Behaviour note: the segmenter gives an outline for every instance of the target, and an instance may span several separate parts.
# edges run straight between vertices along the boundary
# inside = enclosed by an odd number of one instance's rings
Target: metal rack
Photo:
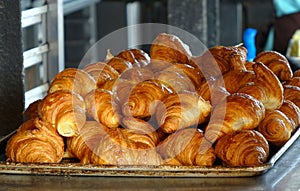
[[[47,93],[49,83],[57,73],[66,67],[65,50],[66,45],[65,20],[71,13],[85,9],[89,9],[90,37],[88,43],[93,44],[96,40],[97,30],[95,19],[96,21],[96,11],[95,4],[101,1],[99,0],[21,0],[22,9],[21,18],[23,38],[23,61],[25,78],[25,108],[27,108],[29,104],[36,100],[44,97]]]
[[[62,21],[61,17],[58,13],[62,10],[62,6],[60,6],[60,0],[56,0],[30,1],[22,0],[23,6],[21,16],[21,22],[23,37],[23,63],[25,78],[25,109],[31,102],[44,97],[47,92],[49,81],[55,74],[64,68],[63,58],[64,54],[60,54],[57,52],[63,51],[62,46],[64,45],[59,43],[59,39],[63,37],[61,36],[62,26]]]

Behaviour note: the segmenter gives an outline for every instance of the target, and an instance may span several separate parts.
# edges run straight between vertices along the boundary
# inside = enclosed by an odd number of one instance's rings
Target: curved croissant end
[[[158,145],[158,152],[166,162],[169,165],[189,165],[208,166],[212,166],[216,159],[214,148],[213,149],[212,144],[207,141],[204,136],[203,133],[196,128],[186,128],[178,131],[170,135]]]
[[[270,111],[267,111],[265,117],[259,125],[257,129],[270,143],[277,146],[281,146],[288,141],[294,128],[292,123],[291,122],[285,114],[278,110],[274,110]]]
[[[131,140],[137,143],[144,145],[145,148],[154,148],[159,142],[160,141],[158,133],[157,133],[155,128],[149,123],[143,120],[137,118],[129,117],[124,117],[122,120],[122,124],[124,125],[124,129],[123,133]]]
[[[162,130],[166,133],[172,133],[179,129],[191,126],[200,124],[205,122],[210,113],[212,108],[209,102],[204,100],[204,99],[196,94],[190,93],[182,93],[180,94],[172,94],[166,97],[158,106],[156,110],[156,117],[159,125]]]
[[[80,160],[81,163],[86,164],[90,164],[91,162],[91,157],[96,148],[100,143],[101,137],[105,135],[107,130],[107,128],[96,121],[86,121],[85,125],[84,125],[80,131],[79,135],[75,137],[71,137],[67,139],[67,148],[66,150]]]
[[[260,62],[264,64],[273,71],[276,76],[282,81],[288,80],[292,78],[293,74],[289,62],[285,56],[275,51],[265,51],[260,53],[259,53],[254,60],[254,62]]]
[[[122,109],[124,115],[127,116],[131,116],[139,118],[146,118],[152,115],[152,108],[156,108],[157,103],[170,94],[174,91],[164,83],[163,82],[158,80],[151,79],[139,83],[134,86],[131,91],[127,99],[123,98],[121,99],[125,100],[125,102]]]
[[[211,143],[215,143],[218,139],[227,134],[233,132],[243,130],[250,130],[255,129],[264,117],[265,115],[265,109],[264,105],[260,101],[249,95],[244,93],[235,93],[228,96],[225,104],[222,103],[217,105],[213,110],[208,124],[205,131],[205,136]]]
[[[119,77],[119,73],[112,67],[111,66],[101,62],[97,62],[88,65],[84,68],[84,72],[85,71],[91,75],[94,79],[96,81],[97,87],[99,87],[106,82],[112,80],[116,79]]]
[[[253,65],[253,69],[255,73],[256,77],[253,82],[242,87],[237,91],[239,92],[248,94],[260,100],[264,105],[266,109],[271,110],[279,108],[282,105],[284,96],[283,95],[283,88],[282,84],[276,76],[271,70],[261,63],[257,63]]]
[[[79,129],[84,125],[86,121],[85,104],[83,99],[80,95],[70,91],[64,91],[60,90],[62,91],[57,91],[53,93],[48,94],[41,102],[38,107],[39,113],[41,119],[50,123],[55,126],[61,136],[70,137],[78,135]]]
[[[42,121],[37,118],[31,119],[23,123],[19,128],[16,134],[13,135],[9,140],[7,144],[6,151],[7,160],[15,162],[27,162],[50,163],[57,163],[61,161],[63,157],[64,153],[64,142],[62,137],[57,133],[55,128],[51,124]]]
[[[96,82],[92,76],[90,74],[83,70],[75,68],[66,68],[66,69],[57,74],[53,79],[50,84],[48,91],[48,93],[52,93],[56,91],[65,90],[73,91],[74,92],[84,97],[87,93],[96,88]]]
[[[120,74],[121,74],[126,70],[130,68],[133,68],[132,63],[123,59],[124,58],[115,57],[111,58],[111,59],[107,61],[107,65],[111,66],[112,67]]]
[[[269,154],[269,145],[267,141],[262,134],[254,130],[242,130],[244,131],[230,133],[224,136],[217,142],[215,147],[215,151],[217,155],[222,161],[225,165],[232,166],[250,166],[257,165],[265,163],[268,158]]]
[[[88,93],[86,97],[84,99],[87,109],[87,114],[90,116],[95,120],[108,127],[109,128],[116,128],[120,125],[121,117],[119,105],[118,100],[116,99],[111,91],[97,88],[99,89],[97,89]]]
[[[293,133],[299,127],[300,123],[300,110],[298,106],[296,104],[289,100],[284,100],[284,101],[282,105],[278,110],[279,110],[287,116],[291,122],[293,127]]]
[[[181,41],[177,36],[171,34],[161,33],[154,40],[151,45],[150,52],[150,58],[156,60],[160,60],[169,63],[181,63],[185,64],[189,62],[189,58],[191,57],[191,53],[188,46]]]
[[[129,62],[131,62],[132,65],[140,67],[143,67],[149,64],[150,60],[150,59],[149,55],[145,52],[139,49],[126,49],[128,50],[124,50],[118,53],[117,57],[121,58]]]

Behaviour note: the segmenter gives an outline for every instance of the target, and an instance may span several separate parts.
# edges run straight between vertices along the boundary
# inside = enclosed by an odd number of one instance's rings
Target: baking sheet
[[[211,167],[195,166],[170,166],[166,165],[158,166],[134,166],[98,165],[84,165],[73,161],[65,160],[58,164],[48,164],[24,163],[6,162],[4,153],[0,158],[0,174],[47,175],[74,176],[123,176],[130,177],[128,176],[137,177],[246,177],[257,176],[265,173],[275,165],[277,160],[284,154],[300,135],[300,129],[298,129],[286,144],[274,153],[270,158],[267,163],[258,166],[242,167],[227,167],[219,165]],[[8,139],[6,138],[2,138],[0,142]]]

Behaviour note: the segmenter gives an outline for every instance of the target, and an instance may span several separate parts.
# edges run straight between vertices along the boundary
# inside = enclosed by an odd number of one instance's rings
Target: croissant
[[[267,66],[270,70],[274,72],[274,73],[280,80],[281,81],[285,81],[290,79],[293,77],[293,73],[288,60],[287,61],[286,57],[278,52],[274,51],[264,51],[262,52],[261,52],[255,57],[253,61],[256,62],[261,62]]]
[[[160,140],[158,133],[157,133],[155,128],[156,124],[150,124],[150,123],[140,119],[131,117],[124,117],[122,120],[122,125],[124,126],[123,133],[130,140],[131,140],[137,144],[139,144],[139,147],[149,148],[153,148],[157,146]]]
[[[197,90],[197,93],[202,96],[205,100],[210,100],[213,105],[214,105],[225,98],[229,94],[237,92],[238,89],[244,85],[254,80],[255,76],[254,72],[250,71],[249,71],[232,70],[228,72],[221,76],[216,79],[208,80],[201,85]]]
[[[97,63],[88,64],[88,65],[84,67],[84,71],[85,71],[91,75],[96,82],[97,87],[99,87],[105,83],[105,82],[116,79],[119,77],[119,73],[112,67],[111,66],[101,62],[95,62]]]
[[[133,67],[131,62],[130,62],[118,57],[114,57],[109,60],[108,59],[107,65],[108,65],[112,67],[120,74],[121,74],[126,70]]]
[[[251,71],[253,71],[253,65],[256,63],[252,61],[253,62],[249,61],[246,61],[245,64],[246,70]]]
[[[211,144],[205,138],[202,132],[196,128],[184,128],[186,129],[181,129],[170,135],[163,141],[159,144],[157,148],[158,152],[162,157],[167,164],[172,165],[187,165],[208,166],[212,166],[216,159],[215,151]]]
[[[48,94],[43,99],[39,105],[38,109],[40,118],[44,121],[46,121],[53,125],[57,130],[60,135],[67,137],[76,136],[79,130],[84,124],[86,120],[85,105],[83,98],[80,95],[73,92],[69,91],[60,90],[53,93]]]
[[[147,65],[150,61],[150,58],[148,54],[142,50],[138,49],[127,49],[129,50],[124,50],[119,53],[118,53],[117,57],[119,57],[136,65],[139,67],[143,67]]]
[[[88,93],[84,99],[86,105],[87,111],[88,116],[92,117],[95,120],[99,122],[105,126],[109,128],[117,128],[120,124],[121,117],[120,112],[119,103],[111,91],[106,90],[97,88],[89,93]]]
[[[291,85],[283,85],[284,91],[284,98],[285,100],[289,100],[293,102],[295,104],[300,108],[300,87],[295,86]]]
[[[57,163],[61,161],[63,157],[64,151],[64,142],[62,137],[57,133],[55,128],[53,128],[51,124],[42,121],[37,118],[29,119],[18,127],[17,133],[12,136],[7,143],[6,150],[7,161],[20,162],[26,162],[49,163]]]
[[[163,82],[167,84],[174,89],[174,92],[179,93],[181,93],[187,91],[195,92],[195,88],[194,84],[190,81],[191,80],[184,75],[183,75],[175,71],[170,71],[164,70],[156,74],[155,80],[156,79]]]
[[[67,139],[67,148],[66,150],[80,160],[81,163],[86,164],[91,164],[91,157],[96,148],[100,143],[101,138],[105,133],[106,135],[107,128],[96,121],[86,121],[85,125],[83,127],[80,131],[79,135],[75,137],[71,137]]]
[[[295,77],[291,78],[291,79],[284,82],[283,84],[286,85],[290,85],[300,87],[300,77]]]
[[[266,116],[265,117],[258,126],[257,130],[272,144],[277,146],[281,146],[288,141],[294,128],[293,125],[286,115],[282,112],[278,110],[272,110],[266,112]]]
[[[297,129],[300,124],[300,110],[298,106],[291,101],[289,100],[284,100],[283,104],[282,105],[278,110],[285,114],[288,118],[292,124],[293,128],[292,134],[296,129]]]
[[[85,71],[80,69],[74,68],[67,68],[57,74],[56,75],[51,82],[49,86],[48,93],[52,93],[56,91],[63,90],[68,90],[77,93],[82,96],[85,96],[87,93],[96,88],[96,83],[92,76],[90,75]]]
[[[241,93],[235,93],[228,96],[225,102],[221,102],[217,104],[213,110],[211,115],[210,120],[205,130],[205,135],[206,139],[213,143],[214,143],[223,136],[229,133],[242,130],[250,130],[255,129],[264,117],[265,115],[265,108],[262,102],[247,94]]]
[[[123,106],[122,110],[124,115],[127,116],[131,116],[139,118],[146,118],[150,117],[156,107],[157,103],[168,95],[174,92],[173,88],[172,90],[167,84],[165,84],[159,80],[151,79],[139,83],[133,87],[127,99],[123,98],[123,100],[126,100]]]
[[[284,98],[283,93],[283,88],[282,84],[276,76],[271,70],[261,63],[257,63],[253,65],[253,69],[255,73],[256,77],[253,82],[254,83],[249,83],[241,87],[237,92],[249,94],[250,95],[261,101],[264,105],[266,109],[271,110],[279,108],[282,104]]]
[[[163,70],[164,71],[170,71],[179,73],[181,75],[189,81],[191,82],[194,87],[193,89],[195,89],[201,85],[203,81],[204,76],[203,75],[200,69],[197,67],[192,66],[188,64],[175,63],[168,67]]]
[[[197,92],[197,94],[203,98],[205,100],[210,102],[212,106],[213,107],[219,103],[224,101],[229,94],[230,96],[230,94],[226,89],[225,87],[221,86],[217,86],[214,82],[208,81],[195,91]]]
[[[109,81],[102,86],[101,87],[101,88],[111,90],[117,97],[120,101],[120,103],[124,103],[128,97],[133,87],[139,83],[146,80],[153,78],[153,72],[148,68],[140,68],[134,67],[136,68],[132,68],[128,69],[121,74],[118,79],[112,80],[114,81]]]
[[[172,133],[180,129],[191,126],[196,126],[206,121],[207,120],[212,108],[209,102],[204,100],[203,98],[194,93],[182,93],[180,94],[172,94],[166,97],[162,102],[163,103],[158,104],[156,111],[156,118],[161,129],[166,133]]]
[[[145,80],[149,80],[149,79],[153,78],[154,74],[150,68],[146,68],[146,67],[144,68],[134,68],[128,69],[121,74],[119,78],[119,79],[133,81],[131,82],[137,83],[141,82]]]
[[[215,146],[215,151],[218,158],[220,158],[223,164],[229,166],[252,166],[259,165],[265,163],[268,158],[269,154],[269,145],[267,141],[262,134],[254,130],[241,130],[243,131],[229,133],[218,140]]]
[[[247,55],[247,50],[244,46],[240,45],[235,45],[237,46],[216,46],[209,49],[210,53],[212,54],[214,58],[218,60],[219,59],[225,61],[229,67],[228,70],[244,70],[246,69],[245,66]]]
[[[145,135],[141,134],[133,135],[131,134],[135,132],[130,132],[128,136],[127,129],[118,128],[114,129],[111,129],[108,133],[101,137],[100,143],[96,148],[94,153],[92,154],[91,159],[91,164],[99,164],[122,165],[158,165],[162,164],[162,160],[160,156],[156,151],[156,149],[151,147],[145,146]],[[139,135],[143,137],[142,139],[137,138]],[[151,139],[147,139],[148,142]],[[135,140],[129,139],[134,138]],[[147,141],[147,145],[149,144]]]
[[[154,40],[151,45],[150,50],[150,58],[156,60],[160,60],[169,63],[182,63],[184,64],[189,62],[189,58],[191,57],[191,53],[188,46],[181,41],[177,36],[171,34],[161,33]]]
[[[215,79],[216,78],[227,72],[231,70],[246,70],[245,64],[246,60],[247,50],[242,46],[238,45],[236,46],[215,46],[209,49],[203,54],[199,57],[194,57],[193,60],[200,68],[206,78],[207,78],[212,75]]]
[[[231,93],[233,93],[237,92],[239,88],[248,83],[253,82],[256,77],[254,72],[249,71],[237,70],[231,70],[218,79],[218,83],[222,86],[222,80],[227,91]]]

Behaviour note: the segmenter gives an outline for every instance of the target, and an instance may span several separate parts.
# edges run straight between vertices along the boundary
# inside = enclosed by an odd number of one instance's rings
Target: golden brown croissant
[[[91,157],[96,148],[100,143],[101,138],[105,133],[106,135],[107,128],[96,121],[87,121],[83,127],[81,129],[79,135],[75,137],[71,137],[67,139],[67,152],[69,152],[73,155],[80,160],[81,163],[86,164],[91,164]]]
[[[212,108],[209,102],[204,100],[203,98],[199,96],[195,93],[186,92],[186,93],[168,95],[162,102],[158,104],[156,111],[156,117],[158,124],[162,130],[166,133],[172,133],[180,129],[191,126],[196,126],[201,123],[205,122],[210,114]]]
[[[145,80],[151,79],[153,77],[153,73],[149,68],[145,68],[133,67],[135,68],[130,68],[126,70],[121,74],[120,73],[119,77],[112,80],[109,80],[102,84],[103,85],[98,86],[98,88],[106,89],[115,92],[117,92],[117,95],[119,95],[118,93],[120,88],[124,88],[124,83],[125,81],[128,86],[125,91],[122,90],[121,92],[122,96],[120,97],[124,97],[127,93],[128,94],[132,86],[136,84]]]
[[[64,151],[64,142],[62,137],[57,133],[55,128],[50,124],[46,122],[40,121],[38,117],[27,121],[22,124],[17,131],[9,140],[7,144],[6,151],[7,160],[15,162],[27,162],[50,163],[57,163],[61,161],[63,157]]]
[[[180,74],[189,81],[191,82],[194,87],[193,89],[195,89],[201,85],[204,79],[203,79],[204,77],[201,72],[201,71],[198,67],[194,67],[188,64],[175,63],[168,67],[163,70],[164,71],[169,71],[176,72]]]
[[[135,132],[125,132],[128,131],[125,127],[124,129],[120,128],[111,129],[108,133],[101,137],[100,143],[91,157],[91,162],[94,164],[99,164],[122,165],[158,165],[162,164],[162,160],[160,156],[156,151],[156,148],[149,148],[148,145],[154,145],[147,142],[145,145],[145,135],[137,133],[137,135],[131,135]],[[139,135],[144,138],[139,139],[138,137]],[[149,142],[152,139],[147,139]],[[135,140],[129,139],[134,138]]]
[[[156,107],[157,103],[167,96],[168,95],[174,92],[174,90],[172,89],[166,84],[161,81],[153,79],[151,79],[139,83],[133,87],[128,97],[122,99],[126,101],[124,102],[122,110],[126,117],[127,116],[131,116],[139,118],[146,118],[150,117]]]
[[[84,99],[86,105],[87,111],[88,116],[92,117],[95,120],[108,127],[109,128],[117,128],[120,124],[121,117],[120,112],[118,100],[115,97],[112,92],[107,90],[102,89],[98,89],[91,91]]]
[[[268,158],[269,154],[269,146],[267,141],[262,134],[254,130],[242,130],[244,131],[230,133],[224,136],[216,142],[215,150],[217,157],[221,159],[222,163],[229,166],[250,166],[259,165],[265,163]]]
[[[295,77],[291,78],[291,79],[284,82],[282,83],[285,85],[291,85],[300,87],[300,77]]]
[[[92,76],[90,75],[85,71],[80,69],[74,68],[66,68],[55,76],[50,84],[48,91],[48,93],[52,93],[56,91],[63,90],[68,90],[77,93],[82,96],[85,96],[87,93],[96,88],[96,83]]]
[[[96,81],[97,87],[99,87],[106,82],[112,80],[116,79],[119,77],[119,73],[112,67],[111,66],[101,62],[95,62],[97,63],[87,64],[89,65],[85,66],[84,71],[85,71],[91,75],[94,79]]]
[[[138,49],[126,49],[128,50],[124,50],[118,53],[117,57],[119,57],[125,60],[130,62],[134,65],[137,65],[139,67],[143,67],[147,65],[150,61],[150,58],[148,54],[142,50]]]
[[[115,57],[111,58],[111,59],[107,61],[107,65],[111,66],[112,67],[120,74],[121,74],[126,70],[133,67],[131,62],[130,62],[118,57]]]
[[[289,100],[296,104],[300,109],[300,87],[295,86],[291,85],[283,85],[284,91],[284,98],[285,100]]]
[[[268,140],[268,142],[272,144],[277,146],[281,146],[288,141],[294,128],[293,125],[286,115],[282,112],[278,110],[271,110],[266,112],[266,116],[265,117],[258,126],[257,130]]]
[[[211,143],[215,143],[218,139],[227,134],[233,132],[243,130],[250,130],[255,129],[264,117],[265,115],[265,108],[262,102],[247,94],[241,93],[235,93],[228,96],[225,102],[221,102],[217,104],[213,110],[211,115],[210,120],[205,130],[205,136]]]
[[[151,68],[131,68],[133,69],[128,69],[121,74],[119,78],[119,79],[133,81],[131,82],[137,83],[141,82],[145,80],[149,80],[149,79],[153,78],[154,74],[150,69]]]
[[[255,64],[255,62],[247,61],[245,63],[246,70],[253,71],[253,64]]]
[[[160,140],[158,133],[157,133],[155,128],[156,124],[151,124],[143,120],[137,118],[129,117],[124,117],[122,120],[122,125],[124,126],[123,133],[130,140],[140,145],[141,148],[153,148],[157,146]]]
[[[75,136],[78,135],[78,131],[85,123],[86,119],[85,106],[84,99],[80,95],[73,92],[69,91],[60,90],[53,93],[48,94],[41,102],[38,109],[39,111],[39,115],[41,119],[50,123],[55,127],[60,135],[67,137]]]
[[[296,104],[289,100],[284,100],[283,104],[282,105],[278,110],[284,113],[288,118],[291,122],[293,126],[293,130],[292,133],[299,127],[300,123],[300,110],[298,106]]]
[[[213,107],[219,103],[219,102],[223,102],[230,93],[225,89],[227,88],[220,86],[216,86],[213,82],[211,85],[209,81],[206,82],[206,83],[201,86],[201,87],[196,90],[197,94],[203,98],[205,100],[210,102],[212,106]]]
[[[195,88],[194,84],[190,81],[191,80],[184,75],[181,75],[181,74],[175,71],[170,71],[164,70],[155,74],[158,75],[154,77],[154,78],[167,84],[174,89],[174,93],[182,93],[186,91],[195,92]]]
[[[243,46],[238,45],[236,46],[216,46],[211,48],[202,55],[199,57],[193,57],[192,59],[198,66],[201,70],[204,75],[207,79],[211,76],[214,78],[216,78],[225,73],[231,70],[246,70],[245,64],[247,51]]]
[[[213,106],[228,95],[237,92],[238,89],[244,85],[254,80],[255,76],[254,72],[250,71],[230,70],[230,71],[221,76],[216,79],[208,80],[201,85],[197,90],[197,93],[202,96],[205,100],[210,100]]]
[[[272,71],[273,71],[276,76],[282,81],[288,80],[292,78],[293,74],[289,62],[284,55],[280,54],[279,52],[273,51],[264,51],[257,54],[253,61],[256,62],[261,62],[267,66]]]
[[[189,58],[191,57],[191,53],[188,46],[181,41],[177,36],[171,34],[161,33],[154,40],[151,45],[150,52],[150,58],[156,60],[161,60],[168,63],[182,63],[184,64],[189,62]]]
[[[208,166],[212,166],[216,160],[216,156],[213,148],[211,144],[205,138],[202,132],[196,128],[186,128],[178,131],[170,135],[163,141],[159,144],[157,148],[158,152],[166,162],[167,164],[172,165],[187,165]]]
[[[281,106],[284,98],[283,93],[283,88],[282,84],[276,76],[271,70],[261,63],[256,63],[253,65],[253,69],[255,73],[256,77],[253,82],[254,83],[249,83],[241,87],[237,92],[249,94],[250,95],[261,101],[264,105],[266,109],[270,110],[277,109]]]

